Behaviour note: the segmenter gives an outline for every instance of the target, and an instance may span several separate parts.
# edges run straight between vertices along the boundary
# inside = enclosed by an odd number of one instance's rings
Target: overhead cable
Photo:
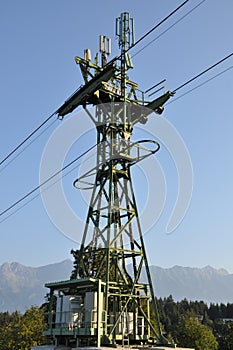
[[[23,145],[38,131],[57,113],[55,111],[53,114],[52,114],[33,131],[16,147],[1,161],[0,162],[0,166],[11,156]]]
[[[22,209],[29,204],[34,200],[40,196],[41,194],[42,193],[46,191],[53,186],[63,178],[65,177],[74,171],[80,164],[81,163],[79,163],[74,166],[76,167],[74,167],[64,174],[62,174],[61,178],[60,178],[56,180],[48,186],[45,188],[39,190],[41,191],[27,201],[20,206],[18,207],[13,211],[2,219],[0,220],[0,224],[7,220],[8,219]],[[91,158],[92,156],[91,156],[85,160],[85,161]]]
[[[173,15],[185,5],[189,0],[187,0],[185,1],[175,9],[168,15],[157,24],[151,29],[140,38],[127,50],[125,51],[127,52],[134,47],[143,40],[156,29],[161,25]]]
[[[204,85],[218,77],[225,73],[233,68],[233,65],[215,75],[212,77],[208,79],[191,89],[187,91],[181,95],[176,98],[174,98],[168,102],[167,101],[166,106],[174,102],[188,94]]]
[[[50,128],[53,126],[56,121],[56,118],[54,121],[45,128],[33,139],[26,145],[24,145],[26,146],[12,158],[10,159],[8,163],[7,163],[1,168],[0,169],[0,173],[10,164],[22,153],[32,144],[43,134]]]
[[[141,52],[150,45],[157,40],[163,35],[171,29],[177,24],[180,22],[195,10],[202,4],[207,0],[203,0],[200,2],[194,7],[179,19],[171,25],[156,37],[153,39],[134,54],[132,55],[132,59],[133,58]]]
[[[58,175],[63,171],[69,167],[97,146],[97,144],[95,144],[87,150],[77,157],[70,162],[61,169],[52,175],[42,183],[34,188],[25,195],[11,205],[0,213],[0,216],[4,215],[6,213],[31,195]]]
[[[211,66],[195,76],[179,86],[175,89],[174,88],[173,92],[176,92],[184,87],[190,83],[206,73],[220,64],[228,59],[233,56],[233,51],[232,53],[228,55]]]

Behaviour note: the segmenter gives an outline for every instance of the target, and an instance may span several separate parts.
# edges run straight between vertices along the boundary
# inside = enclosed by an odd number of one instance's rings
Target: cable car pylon
[[[88,189],[92,192],[81,244],[79,249],[72,250],[74,265],[70,280],[45,284],[50,290],[49,297],[48,328],[45,332],[58,347],[113,346],[165,345],[172,346],[164,336],[161,327],[152,284],[140,222],[140,217],[137,207],[131,177],[131,167],[135,164],[158,151],[160,147],[156,140],[141,140],[137,142],[130,141],[136,123],[145,124],[150,114],[154,112],[161,115],[164,103],[174,94],[169,91],[151,101],[145,101],[145,94],[138,89],[138,84],[129,80],[128,71],[134,67],[128,51],[134,44],[134,23],[128,12],[124,12],[116,21],[116,34],[121,52],[120,56],[108,63],[107,59],[110,54],[110,39],[102,35],[100,39],[100,66],[98,53],[92,63],[90,49],[85,50],[84,58],[76,57],[75,61],[80,67],[85,84],[72,95],[57,111],[61,119],[79,106],[82,106],[95,125],[97,134],[97,145],[96,165],[74,181],[74,187]],[[90,104],[95,106],[95,113],[89,108]]]

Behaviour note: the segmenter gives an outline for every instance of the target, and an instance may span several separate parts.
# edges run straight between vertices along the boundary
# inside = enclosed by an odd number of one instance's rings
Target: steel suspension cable
[[[229,67],[218,73],[212,77],[199,84],[193,88],[187,91],[181,95],[176,98],[174,98],[166,103],[166,106],[178,100],[186,95],[199,88],[211,81],[225,73],[230,70],[233,69],[233,65]]]
[[[163,35],[171,29],[185,18],[195,10],[207,0],[203,0],[200,2],[194,7],[185,14],[171,25],[156,37],[153,39],[147,44],[140,49],[134,54],[132,55],[132,59],[133,58],[143,51],[146,48],[161,37]]]
[[[22,153],[32,144],[43,134],[55,124],[56,120],[53,120],[51,124],[50,124],[44,129],[33,139],[27,144],[26,144],[24,148],[19,151],[14,157],[10,159],[8,163],[6,164],[1,168],[0,169],[0,173],[10,164],[17,158],[18,158],[21,153]]]
[[[203,71],[187,81],[179,86],[175,89],[174,88],[173,92],[176,92],[184,87],[201,76],[203,75],[217,66],[228,59],[233,56],[233,51],[232,53],[228,55],[214,64]]]
[[[0,162],[0,166],[11,156],[23,145],[38,131],[57,113],[58,112],[55,112],[52,114],[46,119],[34,130],[17,146],[1,161]]]
[[[90,148],[74,159],[66,165],[61,169],[52,175],[44,181],[44,182],[37,186],[11,205],[0,213],[0,217],[1,216],[8,212],[9,210],[13,209],[16,205],[20,203],[31,195],[58,175],[63,171],[69,167],[97,146],[97,144],[94,145],[90,147]]]
[[[161,25],[173,15],[185,5],[189,0],[186,0],[169,14],[164,18],[157,24],[151,29],[140,38],[127,50],[125,51],[127,52],[134,47],[143,40],[156,29]]]
[[[42,193],[46,191],[53,186],[59,181],[61,180],[60,178],[56,180],[53,183],[49,184],[49,186],[40,190],[41,191],[27,201],[20,206],[18,207],[12,212],[2,219],[0,220],[0,224],[7,220],[8,219],[22,209],[29,204],[34,200],[40,196],[41,194]],[[74,167],[60,177],[63,178],[65,177],[74,171],[81,163],[79,163],[74,166]],[[90,159],[91,155],[90,157],[86,159],[86,160]]]

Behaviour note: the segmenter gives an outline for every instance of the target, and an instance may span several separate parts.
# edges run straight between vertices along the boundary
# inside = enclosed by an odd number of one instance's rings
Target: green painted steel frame
[[[114,60],[100,68],[96,57],[95,63],[76,57],[75,61],[80,67],[85,83],[82,87],[75,92],[57,111],[61,118],[81,105],[95,124],[97,133],[97,165],[85,175],[95,174],[95,178],[92,184],[86,182],[92,191],[82,242],[79,250],[72,251],[74,258],[74,268],[70,280],[45,284],[50,290],[49,321],[49,328],[45,333],[57,339],[63,336],[76,338],[78,345],[84,337],[89,343],[95,339],[95,343],[98,347],[102,345],[114,345],[120,341],[124,346],[125,334],[120,335],[117,329],[123,314],[129,312],[133,313],[133,334],[127,335],[127,341],[134,345],[140,342],[152,344],[151,340],[154,336],[156,344],[168,345],[168,341],[163,336],[153,289],[140,223],[136,202],[132,185],[130,167],[138,161],[132,158],[131,153],[130,137],[133,131],[133,127],[137,122],[145,123],[149,115],[154,111],[161,115],[163,106],[174,93],[168,92],[150,102],[145,102],[143,92],[139,100],[138,85],[128,79],[127,70],[132,67],[131,58],[127,52],[132,44],[131,26],[133,22],[128,13],[123,13],[118,20],[118,27],[119,45],[121,49],[120,62],[119,68]],[[53,295],[55,291],[66,291],[66,293],[82,293],[82,288],[98,292],[97,331],[90,328],[85,330],[77,329],[71,330],[57,329],[53,327]],[[129,119],[129,103],[138,106],[148,107],[147,112],[142,115],[135,112]],[[137,331],[137,315],[145,319],[145,334],[139,335]],[[144,266],[148,282],[143,284],[140,280]],[[96,115],[92,114],[87,107],[90,104],[96,105]],[[150,303],[156,323],[156,330],[151,321]],[[103,310],[100,309],[100,296],[102,292],[104,296]],[[93,232],[88,243],[87,239],[89,231]],[[130,260],[132,268],[130,271],[127,264]],[[127,240],[129,247],[124,246]],[[111,103],[106,107],[105,102]],[[147,149],[149,155],[153,153]],[[74,182],[75,186],[80,178]]]

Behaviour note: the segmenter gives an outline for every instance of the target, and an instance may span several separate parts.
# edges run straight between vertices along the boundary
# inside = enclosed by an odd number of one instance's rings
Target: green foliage
[[[37,307],[32,307],[26,311],[24,316],[17,312],[12,313],[11,315],[7,313],[0,314],[0,350],[30,350],[32,346],[44,344],[45,340],[42,334],[43,326],[44,328],[43,319],[43,311]]]
[[[177,302],[173,300],[172,296],[162,299],[158,299],[158,308],[161,322],[167,338],[172,338],[174,342],[183,346],[188,346],[186,342],[188,338],[183,339],[184,334],[185,322],[192,322],[190,321],[184,321],[189,319],[196,320],[199,326],[205,325],[205,329],[201,326],[199,330],[205,339],[206,333],[208,336],[207,329],[211,332],[210,339],[214,334],[219,346],[218,350],[233,350],[233,322],[223,322],[222,319],[226,318],[233,319],[233,304],[210,304],[209,306],[202,301],[188,301],[187,299]],[[194,326],[191,329],[194,333],[199,334],[197,333]],[[212,343],[210,342],[214,347],[215,342]],[[199,346],[197,343],[196,348]],[[207,349],[203,347],[202,349]],[[208,349],[213,349],[209,347]]]
[[[210,304],[209,306],[202,301],[188,301],[187,299],[177,302],[173,300],[172,295],[166,298],[157,300],[157,304],[160,317],[161,327],[165,334],[166,338],[171,340],[183,347],[193,347],[197,350],[233,350],[233,322],[224,322],[224,318],[233,319],[233,304]],[[0,313],[0,350],[30,350],[31,346],[44,345],[46,341],[41,332],[45,327],[43,314],[46,310],[47,304],[43,308],[33,307],[27,310],[23,316],[18,311],[11,314],[7,312]],[[152,317],[151,322],[156,327],[156,323],[151,312]],[[141,305],[145,311],[146,303]]]
[[[215,324],[215,334],[219,344],[219,349],[222,350],[232,350],[233,348],[233,322],[228,322],[216,321]]]
[[[180,322],[177,328],[178,332],[179,345],[186,347],[192,347],[196,350],[218,350],[218,344],[214,335],[213,334],[211,329],[207,326],[202,324],[196,319],[191,317],[192,318],[183,318]]]

